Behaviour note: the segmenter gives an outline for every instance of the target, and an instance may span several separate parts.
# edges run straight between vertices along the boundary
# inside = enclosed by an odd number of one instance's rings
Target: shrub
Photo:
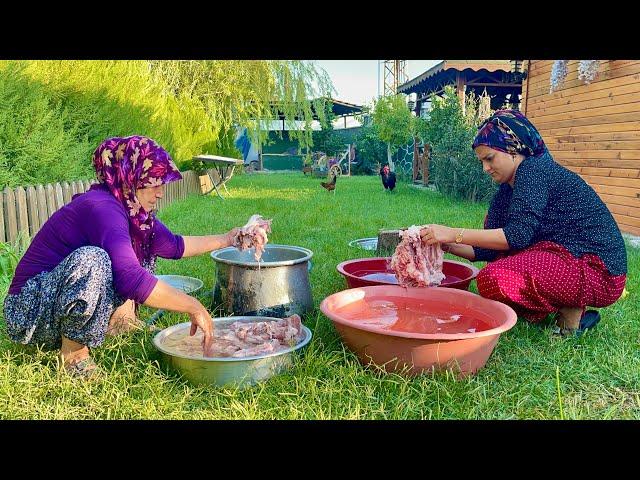
[[[483,172],[482,167],[471,147],[477,131],[478,101],[472,96],[467,99],[467,115],[463,113],[459,99],[453,87],[447,86],[442,97],[433,96],[431,102],[432,107],[427,119],[419,122],[418,133],[422,140],[431,146],[431,157],[430,172],[437,189],[444,194],[459,199],[478,201],[489,200],[496,190],[496,186],[488,175]]]
[[[372,125],[363,125],[358,135],[355,140],[358,164],[352,166],[352,174],[377,174],[381,164],[387,163],[387,147],[385,143],[381,141]]]

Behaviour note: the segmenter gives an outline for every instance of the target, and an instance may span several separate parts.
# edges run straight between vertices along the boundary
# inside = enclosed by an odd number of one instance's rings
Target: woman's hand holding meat
[[[439,243],[443,244],[455,242],[456,230],[452,228],[443,225],[431,224],[421,230],[420,234],[422,241],[428,245]]]

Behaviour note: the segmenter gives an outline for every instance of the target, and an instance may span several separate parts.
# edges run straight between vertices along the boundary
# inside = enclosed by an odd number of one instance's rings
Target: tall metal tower
[[[384,64],[383,86],[383,95],[396,95],[398,86],[406,82],[407,80],[406,66],[407,60],[385,60],[381,62]]]

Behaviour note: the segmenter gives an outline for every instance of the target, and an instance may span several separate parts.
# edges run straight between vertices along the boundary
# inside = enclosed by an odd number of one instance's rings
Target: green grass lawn
[[[485,367],[475,376],[460,381],[447,372],[408,378],[363,368],[354,354],[344,348],[332,324],[317,308],[323,297],[347,287],[335,268],[342,260],[374,254],[347,247],[349,240],[377,235],[377,230],[432,222],[470,228],[480,228],[487,205],[451,201],[437,193],[400,184],[393,194],[384,193],[378,177],[339,178],[335,195],[319,187],[320,180],[294,174],[236,176],[229,185],[231,196],[224,201],[214,197],[194,196],[166,207],[158,216],[176,233],[191,235],[219,233],[244,223],[254,212],[273,219],[271,242],[309,247],[314,253],[311,281],[316,309],[303,319],[315,336],[289,371],[249,389],[196,387],[162,369],[150,334],[140,332],[124,338],[109,339],[92,353],[109,376],[92,384],[70,379],[58,370],[55,352],[26,352],[8,340],[3,321],[0,336],[0,419],[468,419],[585,419],[640,418],[640,335],[638,281],[640,263],[638,249],[629,247],[629,296],[601,311],[603,319],[598,328],[579,339],[551,339],[550,329],[530,325],[520,319],[515,327],[503,335]],[[214,281],[214,264],[208,255],[176,261],[160,260],[158,273],[197,276],[205,282],[201,298],[205,303]],[[159,321],[160,327],[187,321],[187,317],[169,313]],[[152,313],[152,309],[142,309],[143,319]]]

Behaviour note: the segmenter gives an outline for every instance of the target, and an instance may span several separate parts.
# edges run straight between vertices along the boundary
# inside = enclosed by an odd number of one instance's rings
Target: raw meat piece
[[[413,225],[406,230],[399,232],[402,239],[396,248],[390,262],[390,268],[394,271],[401,286],[422,287],[439,285],[445,277],[442,272],[443,260],[443,252],[439,244],[424,245],[420,237],[420,230],[425,227]]]
[[[256,261],[260,261],[262,255],[268,240],[267,233],[271,233],[271,219],[267,220],[257,214],[250,217],[249,221],[240,230],[236,235],[233,242],[233,246],[242,251],[251,248],[255,248],[254,257]]]
[[[236,352],[231,355],[233,357],[245,357],[262,355],[275,352],[280,347],[280,343],[278,339],[273,339],[266,342],[244,349],[240,350]]]
[[[233,357],[237,358],[277,352],[293,346],[300,342],[303,334],[301,318],[296,314],[279,320],[259,322],[234,322],[225,328],[215,328],[213,344],[207,355],[203,355],[202,343],[203,335],[200,328],[194,336],[188,336],[188,328],[172,334],[164,340],[163,346],[177,353],[194,357]]]

